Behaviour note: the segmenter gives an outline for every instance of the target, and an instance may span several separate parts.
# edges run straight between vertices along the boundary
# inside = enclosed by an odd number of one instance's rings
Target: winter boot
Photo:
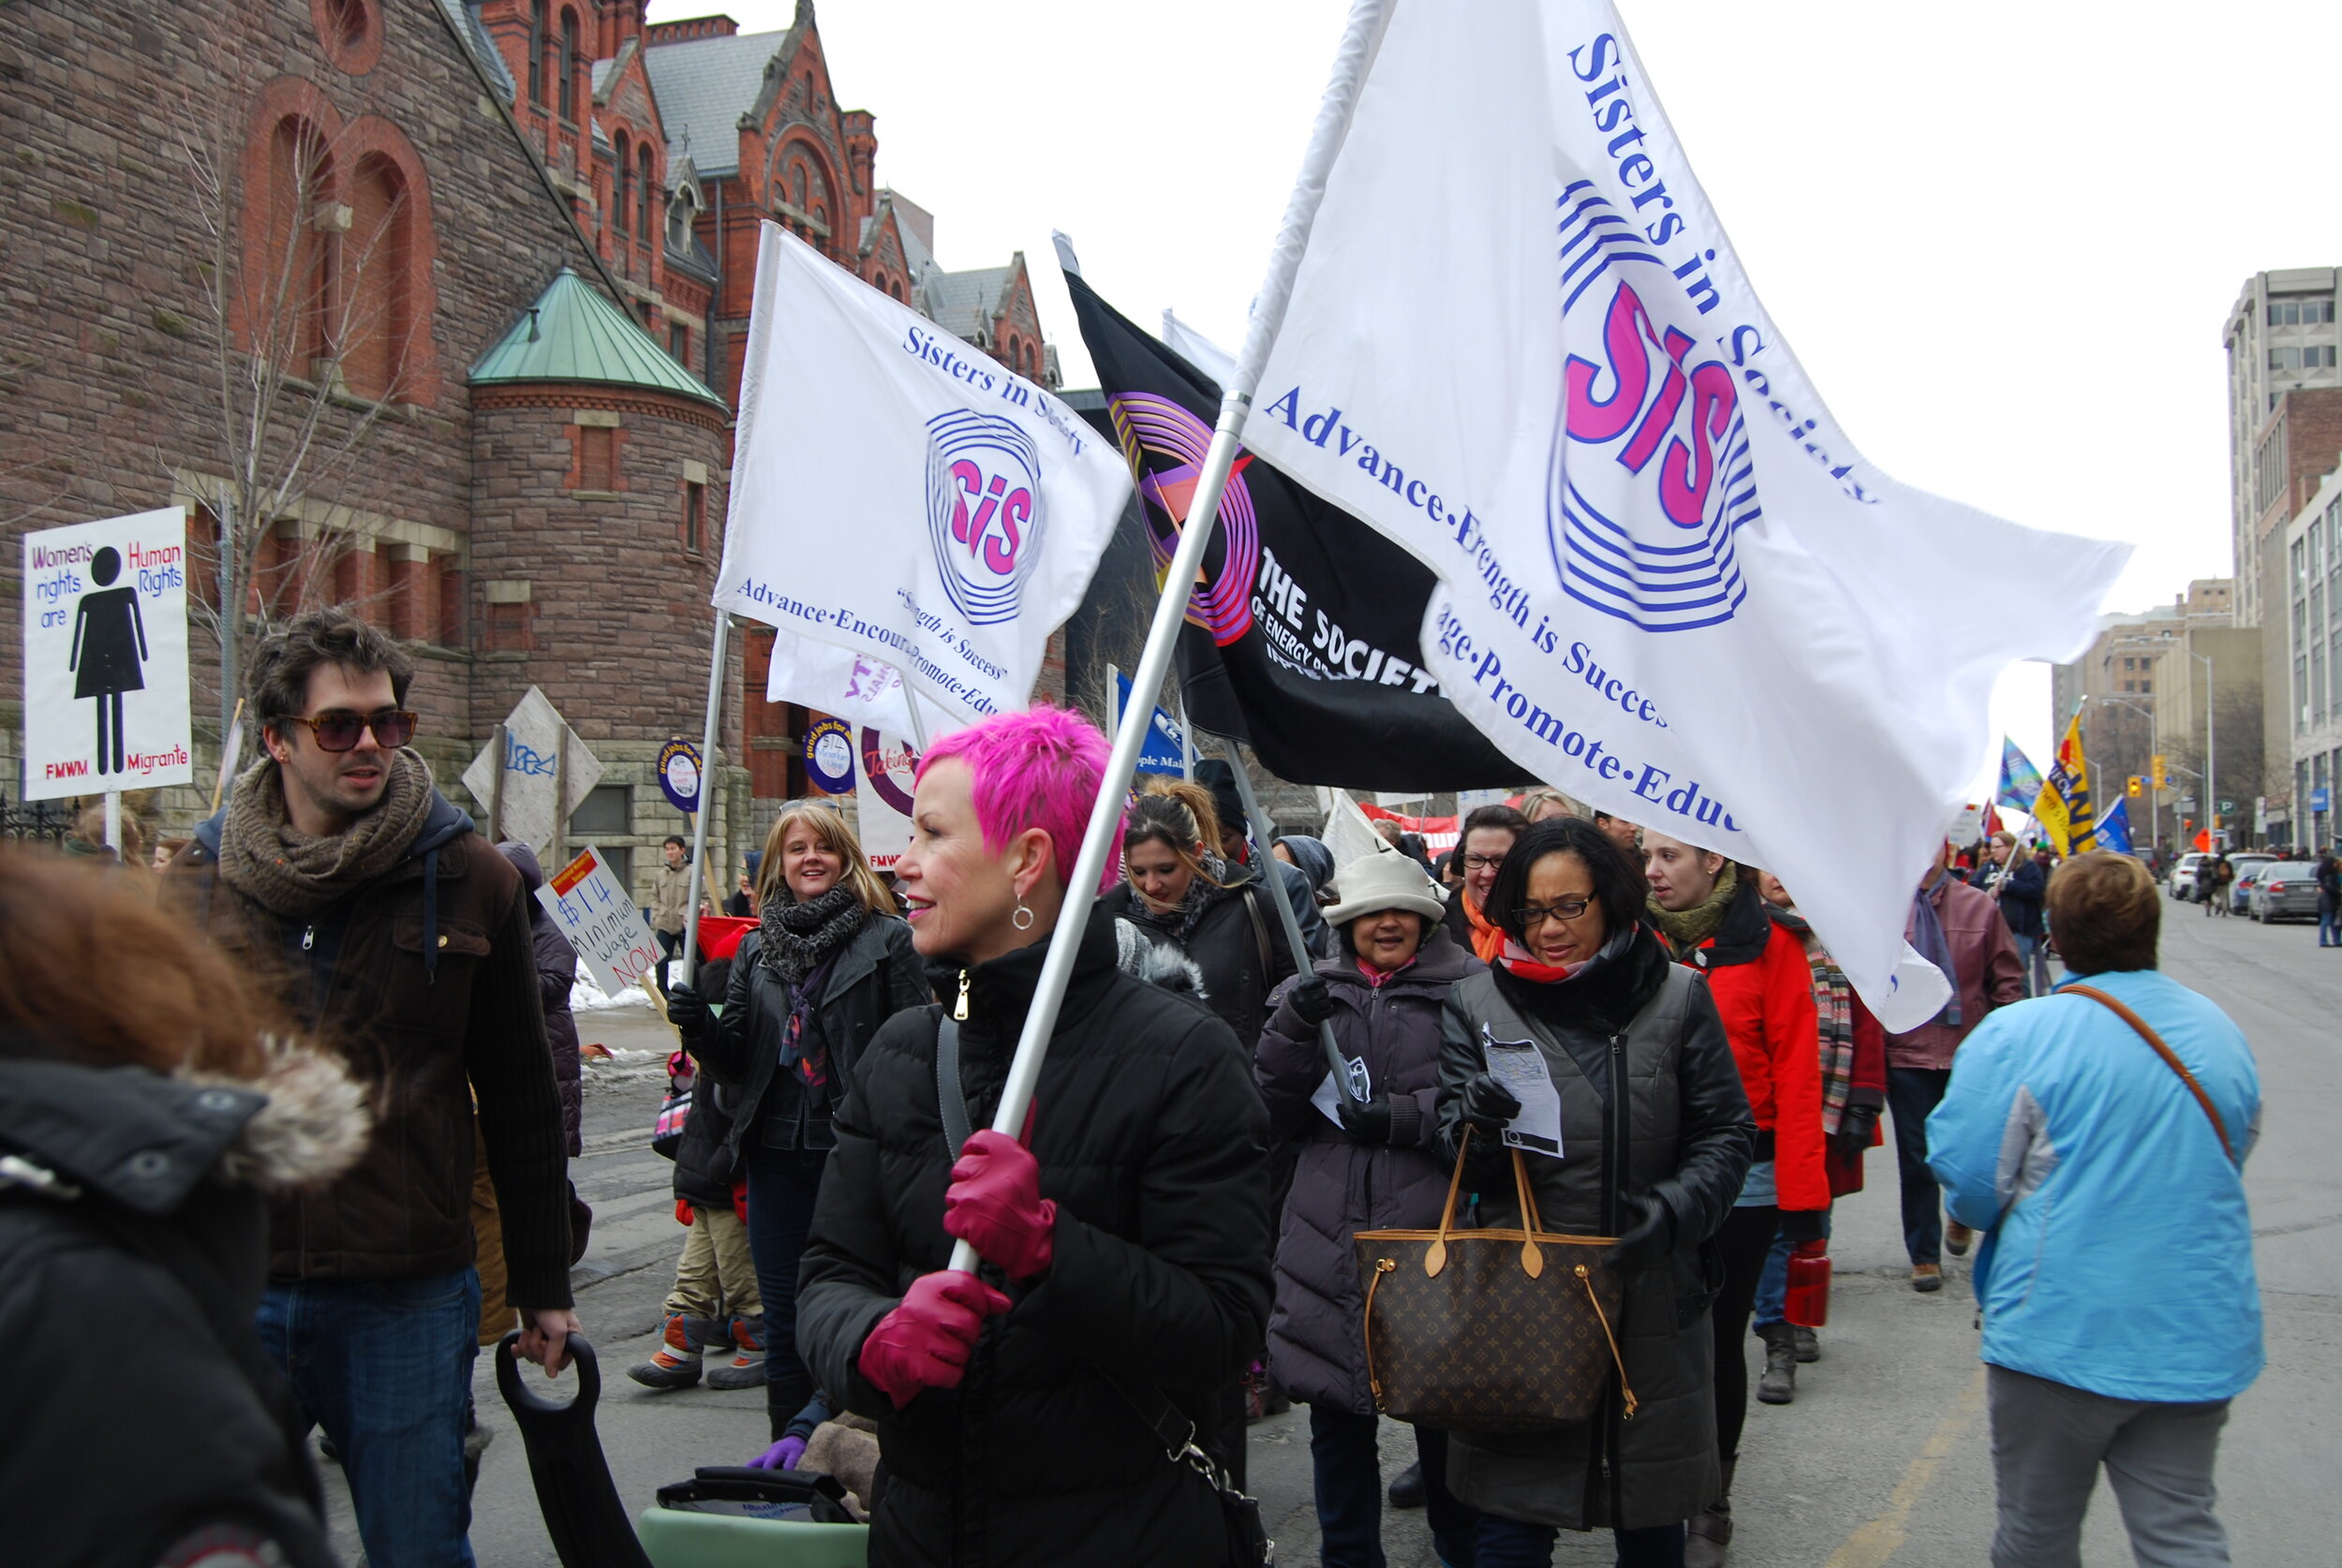
[[[1816,1329],[1802,1325],[1792,1325],[1796,1362],[1800,1364],[1810,1364],[1819,1361],[1821,1354]]]
[[[731,1338],[735,1353],[729,1362],[716,1367],[708,1373],[707,1383],[712,1390],[734,1390],[757,1386],[764,1383],[766,1349],[763,1316],[735,1318],[731,1323]]]
[[[652,1389],[678,1389],[695,1386],[701,1380],[704,1339],[692,1326],[703,1320],[689,1319],[679,1313],[667,1313],[660,1347],[648,1360],[629,1369],[630,1379]]]
[[[1797,1366],[1794,1329],[1786,1323],[1762,1324],[1757,1331],[1766,1347],[1766,1362],[1757,1384],[1757,1397],[1760,1402],[1770,1405],[1786,1405],[1794,1401]]]
[[[1685,1568],[1724,1568],[1734,1526],[1729,1497],[1737,1459],[1728,1459],[1722,1462],[1724,1492],[1716,1501],[1688,1521],[1684,1559]]]
[[[1391,1507],[1401,1510],[1420,1509],[1426,1506],[1427,1489],[1422,1465],[1419,1460],[1403,1471],[1389,1483],[1387,1493]]]
[[[706,1356],[719,1360],[731,1356],[734,1351],[732,1331],[733,1318],[721,1314],[712,1317],[686,1317],[687,1333],[696,1338]]]

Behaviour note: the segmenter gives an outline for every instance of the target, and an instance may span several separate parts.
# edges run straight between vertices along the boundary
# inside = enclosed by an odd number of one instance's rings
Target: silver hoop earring
[[[1030,929],[1035,920],[1034,912],[1025,905],[1020,898],[1012,915],[1012,925],[1020,932]]]

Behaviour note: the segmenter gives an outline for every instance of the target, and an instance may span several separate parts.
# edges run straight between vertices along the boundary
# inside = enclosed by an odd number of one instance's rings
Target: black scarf
[[[808,901],[793,902],[781,897],[768,897],[762,907],[759,961],[794,992],[814,969],[825,964],[857,934],[870,914],[851,882],[841,882]]]

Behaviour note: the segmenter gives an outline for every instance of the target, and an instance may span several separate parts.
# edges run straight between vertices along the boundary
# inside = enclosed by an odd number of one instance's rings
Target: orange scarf
[[[1495,963],[1504,951],[1508,939],[1502,928],[1490,923],[1483,915],[1478,903],[1467,890],[1461,894],[1463,906],[1471,925],[1471,944],[1475,953],[1485,962]]]

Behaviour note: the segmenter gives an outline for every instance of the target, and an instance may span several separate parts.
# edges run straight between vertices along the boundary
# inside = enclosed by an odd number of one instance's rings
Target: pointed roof
[[[564,267],[535,303],[472,366],[468,379],[473,386],[525,382],[581,382],[630,386],[698,400],[730,411],[721,398],[677,362],[637,324],[571,269]]]

